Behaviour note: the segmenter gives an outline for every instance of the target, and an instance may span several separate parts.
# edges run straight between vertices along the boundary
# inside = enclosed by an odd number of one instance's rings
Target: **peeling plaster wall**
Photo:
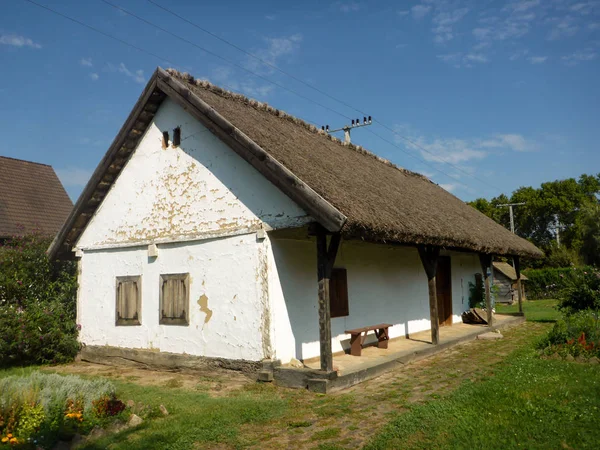
[[[395,324],[389,330],[391,338],[430,329],[427,279],[416,249],[404,247],[392,247],[347,241],[343,241],[334,267],[347,268],[349,299],[349,317],[332,318],[332,350],[337,353],[349,347],[349,335],[345,334],[344,330],[382,323]],[[310,241],[271,240],[269,289],[272,317],[272,338],[275,357],[286,363],[292,358],[305,359],[320,356],[318,322],[316,252],[315,243]],[[474,282],[475,273],[480,272],[479,261],[476,254],[447,252],[451,257],[453,309],[453,322],[461,322],[460,314],[468,308],[468,281]]]
[[[262,331],[267,301],[260,282],[265,269],[258,250],[265,245],[257,241],[254,233],[238,236],[183,243],[160,244],[158,258],[147,258],[147,247],[132,247],[125,249],[108,249],[85,251],[80,263],[82,268],[79,291],[79,312],[78,319],[82,326],[79,340],[88,345],[106,345],[130,348],[152,349],[193,355],[257,361],[266,356]],[[190,326],[159,325],[159,275],[171,273],[190,273]],[[115,277],[127,275],[142,275],[141,326],[115,326]]]
[[[82,327],[80,339],[85,344],[147,349],[204,356],[257,361],[272,356],[271,315],[269,304],[268,240],[258,240],[256,230],[299,227],[312,220],[304,211],[179,106],[167,99],[161,106],[148,130],[75,246],[83,253],[79,263],[78,320]],[[160,274],[190,273],[190,326],[159,325],[159,280]],[[142,275],[141,326],[115,326],[115,290],[116,276]],[[181,126],[181,146],[162,149],[162,132],[171,130]],[[157,243],[158,257],[148,257],[148,243]]]
[[[85,249],[151,242],[164,242],[233,234],[250,230],[294,227],[303,225],[311,221],[306,213],[251,166],[178,105],[167,99],[162,105],[139,145],[77,243],[77,247]],[[168,131],[172,137],[172,129],[181,126],[181,146],[162,149],[162,131]]]

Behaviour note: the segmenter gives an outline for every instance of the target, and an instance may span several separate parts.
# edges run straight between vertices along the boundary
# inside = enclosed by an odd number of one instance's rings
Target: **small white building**
[[[389,322],[390,339],[431,328],[435,343],[438,326],[451,326],[468,307],[468,283],[491,262],[491,254],[538,257],[541,252],[421,175],[399,168],[357,146],[347,145],[304,122],[270,106],[176,72],[157,69],[78,200],[73,211],[49,250],[50,257],[79,259],[78,321],[81,325],[80,339],[87,349],[147,360],[163,354],[182,354],[239,363],[278,360],[283,363],[320,357],[322,370],[331,370],[331,354],[349,349],[349,329]]]

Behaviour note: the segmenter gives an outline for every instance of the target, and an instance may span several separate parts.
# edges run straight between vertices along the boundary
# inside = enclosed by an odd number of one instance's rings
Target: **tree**
[[[586,264],[595,265],[600,266],[600,204],[597,200],[595,203],[591,202],[581,209],[578,219],[578,238],[581,254]]]
[[[529,187],[521,187],[513,192],[510,198],[503,194],[489,201],[480,197],[469,204],[509,229],[509,221],[507,208],[497,208],[498,203],[527,203],[515,208],[515,233],[531,241],[546,252],[548,256],[554,255],[551,262],[552,266],[565,261],[578,262],[577,254],[584,251],[584,246],[593,246],[595,241],[594,226],[598,221],[593,211],[593,207],[598,205],[600,192],[600,175],[589,175],[583,174],[578,179],[572,178],[543,183],[539,188]],[[589,260],[593,256],[588,252],[584,259]],[[557,234],[560,234],[560,246],[557,245]],[[581,213],[585,210],[587,215],[585,221]],[[582,226],[588,231],[584,233]]]

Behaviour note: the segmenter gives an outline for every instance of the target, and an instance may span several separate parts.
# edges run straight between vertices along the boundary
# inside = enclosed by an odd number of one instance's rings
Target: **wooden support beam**
[[[317,250],[318,297],[320,347],[320,356],[321,370],[329,372],[333,370],[333,364],[331,340],[330,294],[329,287],[332,270],[335,260],[341,239],[340,233],[334,233],[331,238],[331,242],[327,245],[327,230],[319,224],[316,232]]]
[[[428,279],[429,302],[431,327],[431,338],[433,346],[439,344],[439,321],[437,303],[436,275],[437,271],[437,265],[440,251],[440,247],[428,246],[418,246],[419,255]]]
[[[492,255],[480,253],[479,256],[481,265],[485,288],[485,294],[488,326],[492,327],[493,323],[493,318],[491,296],[490,277],[489,273],[491,270],[492,259]]]
[[[519,256],[514,256],[513,259],[517,280],[518,299],[519,311],[520,314],[523,314],[523,308],[522,304],[523,298],[523,294],[521,277],[520,264],[520,260]]]

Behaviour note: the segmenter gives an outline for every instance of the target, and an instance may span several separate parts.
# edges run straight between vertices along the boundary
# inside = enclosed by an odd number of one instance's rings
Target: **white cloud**
[[[68,167],[61,169],[56,169],[56,172],[63,185],[66,187],[82,187],[86,185],[92,174],[92,171],[86,169],[74,167]]]
[[[229,66],[220,66],[212,71],[212,75],[210,78],[217,84],[219,84],[228,89],[235,91],[241,92],[248,96],[260,99],[266,97],[273,91],[274,87],[272,84],[257,84],[254,80],[247,77],[236,77],[234,72]]]
[[[596,23],[592,23],[588,24],[588,29],[592,31],[600,29],[600,22],[594,22]]]
[[[408,143],[397,135],[396,141],[420,153],[421,157],[426,161],[442,165],[448,163],[459,167],[461,172],[472,173],[478,169],[472,164],[464,165],[468,163],[476,163],[483,160],[491,154],[503,151],[525,152],[538,150],[537,144],[521,135],[514,133],[499,133],[483,138],[463,138],[443,137],[429,138],[414,132],[408,125],[394,127],[398,133],[409,138],[414,144]]]
[[[264,38],[267,47],[256,49],[252,53],[269,64],[277,66],[280,60],[284,58],[290,58],[299,49],[304,36],[300,33],[296,33],[288,36],[276,37],[270,37]],[[251,70],[263,74],[271,74],[274,70],[254,58],[247,57],[245,66]]]
[[[546,56],[532,56],[528,58],[528,59],[531,64],[541,64],[545,62],[549,58]]]
[[[489,60],[486,56],[480,53],[470,53],[466,55],[465,54],[465,59],[469,61],[484,63],[484,62],[488,62]]]
[[[416,19],[421,19],[425,17],[430,11],[431,10],[431,6],[421,4],[417,4],[411,8],[412,16]]]
[[[85,67],[91,67],[93,66],[91,58],[81,58],[80,60],[80,64]]]
[[[485,55],[481,53],[475,52],[470,52],[465,54],[461,52],[456,52],[458,53],[453,53],[438,55],[437,56],[438,59],[453,66],[455,68],[472,68],[474,63],[484,63],[489,62],[489,58]]]
[[[399,10],[401,11],[397,11],[397,13],[400,17],[404,17],[408,15],[411,12],[408,10]]]
[[[118,72],[123,74],[130,78],[137,83],[145,83],[145,79],[144,72],[142,69],[137,70],[133,72],[128,69],[125,65],[124,63],[120,63],[117,69]]]
[[[435,26],[432,29],[434,36],[434,41],[439,44],[443,44],[455,38],[456,33],[453,27],[468,14],[469,10],[468,8],[460,8],[458,9],[443,11],[436,11],[432,21]]]
[[[490,138],[480,141],[478,145],[483,148],[492,148],[507,149],[519,152],[528,152],[537,150],[537,146],[535,143],[528,140],[520,134],[495,134]]]
[[[41,49],[42,47],[41,45],[35,42],[31,39],[26,37],[14,34],[0,34],[0,44],[5,45],[13,46],[18,48],[27,47],[37,49]]]
[[[443,184],[439,184],[439,186],[449,192],[451,192],[455,191],[458,186],[457,184],[451,183],[441,183]]]
[[[265,19],[272,21],[276,20],[276,16],[274,15],[267,15],[266,14]]]
[[[526,49],[522,49],[515,52],[510,55],[509,58],[510,61],[514,61],[526,56],[529,52],[530,51]]]
[[[92,73],[89,75],[90,77],[93,81],[97,81],[99,79],[99,75],[96,73]]]
[[[568,16],[557,18],[550,18],[545,21],[548,24],[550,24],[554,26],[548,34],[547,39],[550,40],[556,40],[560,39],[574,36],[579,30],[579,25],[575,24],[576,20],[572,16],[566,15]]]
[[[508,3],[504,8],[505,11],[509,11],[515,13],[520,13],[525,12],[541,4],[541,0],[517,0]]]
[[[360,4],[356,2],[338,2],[337,4],[340,10],[341,11],[345,13],[360,11]]]
[[[600,1],[587,1],[585,2],[579,2],[574,4],[570,6],[570,10],[576,13],[586,16],[593,13],[595,7],[600,6]]]
[[[563,56],[561,59],[565,64],[573,66],[581,62],[590,61],[596,59],[598,55],[596,51],[591,48],[587,48],[582,50],[579,50],[569,55]]]

